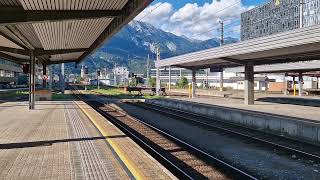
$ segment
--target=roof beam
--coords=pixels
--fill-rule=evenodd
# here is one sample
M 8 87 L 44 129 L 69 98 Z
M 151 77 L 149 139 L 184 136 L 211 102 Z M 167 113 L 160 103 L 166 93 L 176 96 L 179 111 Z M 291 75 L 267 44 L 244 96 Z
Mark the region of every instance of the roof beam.
M 302 54 L 293 54 L 286 56 L 277 56 L 273 57 L 265 58 L 254 60 L 254 64 L 257 65 L 273 64 L 284 63 L 292 62 L 307 61 L 320 59 L 320 52 L 316 51 L 317 52 L 310 52 Z M 249 61 L 251 60 L 246 60 Z
M 55 64 L 68 63 L 75 63 L 75 60 L 56 60 L 54 61 L 50 61 L 47 65 Z
M 247 63 L 236 59 L 225 57 L 222 58 L 220 58 L 220 59 L 230 62 L 240 65 L 244 65 Z
M 78 48 L 74 49 L 62 49 L 52 50 L 36 49 L 34 51 L 35 55 L 38 56 L 53 55 L 62 54 L 75 53 L 80 52 L 84 52 L 88 50 L 88 48 Z
M 123 16 L 114 18 L 110 24 L 109 25 L 100 35 L 90 47 L 89 50 L 79 57 L 77 61 L 79 63 L 82 61 L 92 53 L 98 48 L 106 41 L 109 39 L 116 33 L 125 25 L 127 24 L 142 11 L 146 8 L 145 7 L 149 5 L 153 0 L 147 0 L 149 1 L 143 0 L 129 0 L 122 10 L 123 12 Z
M 34 49 L 33 45 L 30 42 L 17 28 L 17 27 L 9 25 L 10 26 L 6 26 L 7 29 L 19 39 L 20 39 L 20 41 L 24 43 L 25 47 L 28 49 Z
M 84 52 L 88 50 L 88 48 L 78 48 L 74 49 L 63 49 L 53 50 L 35 49 L 31 51 L 33 51 L 35 56 L 55 55 L 60 54 L 65 54 L 79 52 Z M 13 48 L 9 47 L 6 47 L 0 46 L 0 51 L 13 53 L 22 55 L 26 55 L 29 56 L 30 54 L 30 50 L 20 49 Z
M 27 49 L 27 47 L 23 44 L 22 44 L 9 36 L 4 33 L 0 31 L 0 35 L 4 37 L 14 43 L 22 48 Z
M 15 48 L 7 47 L 0 46 L 0 51 L 13 53 L 17 54 L 26 55 L 30 55 L 30 51 L 28 50 L 23 49 L 19 49 Z
M 23 59 L 11 56 L 7 54 L 0 52 L 0 57 L 1 57 L 7 60 L 17 63 L 22 64 L 30 61 L 27 59 Z
M 23 8 L 7 7 L 2 7 L 0 10 L 1 14 L 0 19 L 0 26 L 13 25 L 21 23 L 26 23 L 47 22 L 56 21 L 71 20 L 92 19 L 97 18 L 110 17 L 117 17 L 123 15 L 123 10 L 24 10 Z

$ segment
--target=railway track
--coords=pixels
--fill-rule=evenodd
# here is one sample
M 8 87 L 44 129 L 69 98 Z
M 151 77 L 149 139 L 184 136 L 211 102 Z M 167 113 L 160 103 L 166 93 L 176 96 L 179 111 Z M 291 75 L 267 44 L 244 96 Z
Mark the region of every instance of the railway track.
M 257 131 L 239 126 L 233 124 L 220 121 L 214 121 L 207 117 L 192 113 L 171 108 L 164 107 L 159 105 L 155 105 L 139 103 L 129 103 L 129 104 L 150 110 L 176 118 L 196 125 L 220 131 L 224 133 L 228 133 L 244 139 L 249 140 L 263 144 L 269 146 L 272 150 L 276 149 L 284 152 L 291 156 L 293 156 L 296 158 L 303 158 L 314 162 L 320 164 L 320 153 L 315 149 L 319 148 L 310 144 L 301 142 L 286 138 L 268 134 Z
M 257 177 L 237 168 L 230 164 L 199 149 L 153 126 L 130 116 L 125 112 L 113 105 L 103 103 L 95 100 L 84 101 L 97 111 L 104 116 L 136 142 L 160 162 L 180 179 L 259 179 Z M 84 99 L 85 95 L 78 95 L 78 98 Z

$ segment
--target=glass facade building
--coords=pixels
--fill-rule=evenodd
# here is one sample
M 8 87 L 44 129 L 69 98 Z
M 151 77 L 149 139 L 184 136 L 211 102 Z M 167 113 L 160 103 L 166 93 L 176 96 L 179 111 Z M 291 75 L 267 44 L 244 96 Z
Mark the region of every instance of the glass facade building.
M 23 72 L 22 71 L 22 69 L 21 65 L 18 64 L 13 62 L 2 59 L 0 59 L 0 85 L 7 84 L 17 84 L 18 80 L 19 73 Z
M 265 4 L 257 7 L 241 14 L 241 41 L 269 35 L 290 30 L 296 29 L 300 27 L 300 0 L 273 0 Z M 320 24 L 320 0 L 304 0 L 303 7 L 303 27 L 307 27 L 315 25 Z

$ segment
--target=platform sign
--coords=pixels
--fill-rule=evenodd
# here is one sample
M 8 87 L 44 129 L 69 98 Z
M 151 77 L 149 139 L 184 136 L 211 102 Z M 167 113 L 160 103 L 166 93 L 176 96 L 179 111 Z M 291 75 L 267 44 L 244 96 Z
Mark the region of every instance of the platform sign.
M 23 67 L 23 73 L 28 74 L 30 73 L 30 68 L 29 64 L 25 64 L 21 67 Z
M 216 67 L 210 67 L 210 72 L 223 72 L 223 68 L 218 66 Z

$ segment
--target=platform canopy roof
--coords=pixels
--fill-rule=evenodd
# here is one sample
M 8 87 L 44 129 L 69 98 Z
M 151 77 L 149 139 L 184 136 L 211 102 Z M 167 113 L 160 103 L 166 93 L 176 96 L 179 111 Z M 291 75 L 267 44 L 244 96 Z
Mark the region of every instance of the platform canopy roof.
M 141 12 L 141 11 L 154 0 L 0 0 L 0 57 L 20 63 L 24 63 L 29 62 L 31 53 L 35 55 L 37 59 L 40 63 L 52 64 L 64 62 L 80 62 L 97 49 L 100 45 L 111 37 Z
M 170 66 L 174 66 L 188 68 L 199 68 L 197 69 L 221 66 L 222 67 L 227 67 L 242 66 L 251 61 L 255 65 L 270 64 L 313 60 L 320 59 L 320 25 L 308 27 L 285 32 L 263 37 L 222 46 L 222 47 L 213 48 L 192 53 L 182 55 L 161 60 L 156 63 L 156 67 Z
M 320 60 L 314 60 L 312 61 L 297 62 L 291 63 L 272 64 L 270 65 L 259 65 L 254 67 L 254 72 L 257 73 L 275 73 L 298 72 L 302 72 L 319 71 L 320 69 Z M 226 72 L 237 73 L 244 73 L 244 67 L 242 66 L 238 66 L 240 67 L 226 68 L 225 70 Z

